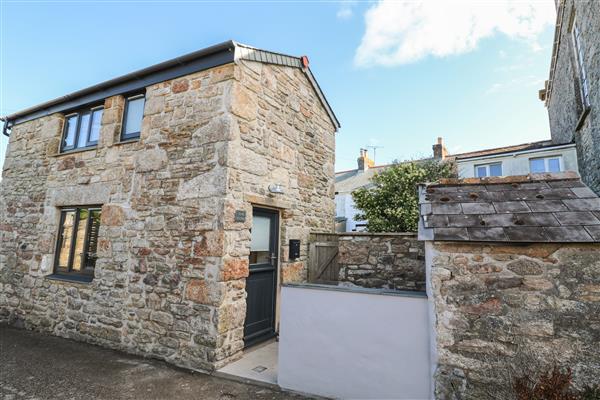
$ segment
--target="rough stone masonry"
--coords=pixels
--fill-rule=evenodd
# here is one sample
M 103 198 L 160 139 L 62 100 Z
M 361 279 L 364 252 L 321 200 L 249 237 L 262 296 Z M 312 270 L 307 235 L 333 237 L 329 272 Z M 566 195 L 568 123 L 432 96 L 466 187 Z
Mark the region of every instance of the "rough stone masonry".
M 344 283 L 367 288 L 379 288 L 397 290 L 425 291 L 425 268 L 424 247 L 423 243 L 418 241 L 415 233 L 368 233 L 347 233 L 338 235 L 339 251 L 338 259 L 339 267 L 339 281 Z
M 119 142 L 123 120 L 124 94 L 106 97 L 98 145 L 83 151 L 61 154 L 59 150 L 66 112 L 54 113 L 13 125 L 0 190 L 0 321 L 160 359 L 182 366 L 204 370 L 216 369 L 239 356 L 243 346 L 243 326 L 246 312 L 245 293 L 253 204 L 279 209 L 281 223 L 279 281 L 302 281 L 306 274 L 306 247 L 297 261 L 287 261 L 287 239 L 300 239 L 306 246 L 309 231 L 332 231 L 334 218 L 334 134 L 337 122 L 331 118 L 308 70 L 301 68 L 299 59 L 290 57 L 265 64 L 240 55 L 242 47 L 231 41 L 227 63 L 147 85 L 140 140 Z M 52 279 L 60 206 L 100 205 L 102 213 L 94 278 L 89 284 Z M 276 197 L 269 194 L 268 185 L 276 182 L 284 187 L 285 193 Z M 246 210 L 247 219 L 239 223 L 234 214 Z M 256 49 L 242 48 L 250 56 Z
M 418 237 L 424 241 L 433 337 L 433 347 L 437 363 L 434 378 L 436 399 L 451 399 L 516 398 L 512 391 L 515 377 L 526 375 L 534 377 L 547 372 L 555 365 L 572 370 L 574 389 L 582 390 L 586 385 L 598 384 L 600 373 L 600 227 L 600 199 L 573 174 L 541 174 L 506 178 L 451 180 L 424 186 L 420 190 L 421 217 Z

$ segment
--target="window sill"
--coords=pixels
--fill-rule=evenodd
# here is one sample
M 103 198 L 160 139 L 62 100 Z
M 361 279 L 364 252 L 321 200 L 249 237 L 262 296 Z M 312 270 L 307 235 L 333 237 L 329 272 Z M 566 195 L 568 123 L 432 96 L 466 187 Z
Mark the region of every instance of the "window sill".
M 590 113 L 591 107 L 586 107 L 581 114 L 576 125 L 575 131 L 578 131 L 583 125 L 585 121 L 588 114 Z
M 138 138 L 135 138 L 123 140 L 118 142 L 114 143 L 114 146 L 124 145 L 126 144 L 135 143 L 140 141 L 140 140 L 139 136 Z
M 91 146 L 89 147 L 81 148 L 60 152 L 53 155 L 51 156 L 54 157 L 58 157 L 75 153 L 80 153 L 95 150 L 97 150 L 97 146 Z
M 93 279 L 93 277 L 58 274 L 57 274 L 46 275 L 46 279 L 67 282 L 72 283 L 76 283 L 87 284 L 91 283 Z

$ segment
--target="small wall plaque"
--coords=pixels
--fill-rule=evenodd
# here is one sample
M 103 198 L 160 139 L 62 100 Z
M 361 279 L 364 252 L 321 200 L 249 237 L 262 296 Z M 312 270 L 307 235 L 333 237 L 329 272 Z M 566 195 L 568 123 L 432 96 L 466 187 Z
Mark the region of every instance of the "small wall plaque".
M 244 210 L 236 210 L 234 216 L 234 221 L 237 222 L 245 222 L 246 220 L 246 211 Z

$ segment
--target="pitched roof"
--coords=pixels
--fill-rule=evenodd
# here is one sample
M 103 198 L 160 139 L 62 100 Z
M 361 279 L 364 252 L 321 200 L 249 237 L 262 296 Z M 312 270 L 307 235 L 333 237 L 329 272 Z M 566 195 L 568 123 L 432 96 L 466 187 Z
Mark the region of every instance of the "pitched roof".
M 55 113 L 60 112 L 98 101 L 111 96 L 122 94 L 141 89 L 147 86 L 193 73 L 240 60 L 247 60 L 298 68 L 303 71 L 313 87 L 319 99 L 336 129 L 340 127 L 339 122 L 309 68 L 303 66 L 302 58 L 259 49 L 230 40 L 225 42 L 190 53 L 98 84 L 60 97 L 17 112 L 2 118 L 10 127 L 14 125 Z
M 565 144 L 556 144 L 549 140 L 543 140 L 545 141 L 540 141 L 520 144 L 516 145 L 502 147 L 469 152 L 456 154 L 447 155 L 448 158 L 454 158 L 458 160 L 486 156 L 498 155 L 522 151 L 547 149 L 565 146 Z
M 419 189 L 420 218 L 419 223 L 419 240 L 455 241 L 512 242 L 600 242 L 600 198 L 581 182 L 577 174 L 568 172 L 556 174 L 535 174 L 502 178 L 485 178 L 445 179 L 437 183 L 421 185 Z
M 359 188 L 363 187 L 368 188 L 373 185 L 371 181 L 374 175 L 389 167 L 393 164 L 371 167 L 366 170 L 362 171 L 358 169 L 338 172 L 335 173 L 335 189 L 336 193 L 350 193 Z

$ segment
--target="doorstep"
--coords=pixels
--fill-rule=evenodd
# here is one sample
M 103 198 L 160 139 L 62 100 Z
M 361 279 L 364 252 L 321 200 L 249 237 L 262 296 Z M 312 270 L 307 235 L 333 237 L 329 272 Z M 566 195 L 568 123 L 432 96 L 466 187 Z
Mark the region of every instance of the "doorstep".
M 279 389 L 277 382 L 278 348 L 278 342 L 274 340 L 258 345 L 244 351 L 242 358 L 229 364 L 213 373 L 213 375 L 240 381 L 246 383 L 252 383 L 267 387 Z

